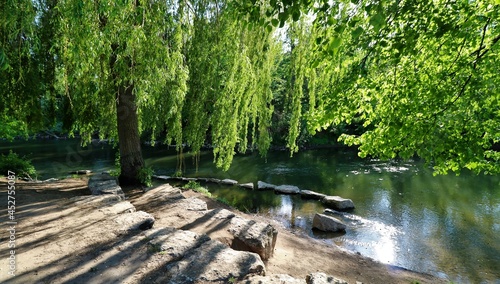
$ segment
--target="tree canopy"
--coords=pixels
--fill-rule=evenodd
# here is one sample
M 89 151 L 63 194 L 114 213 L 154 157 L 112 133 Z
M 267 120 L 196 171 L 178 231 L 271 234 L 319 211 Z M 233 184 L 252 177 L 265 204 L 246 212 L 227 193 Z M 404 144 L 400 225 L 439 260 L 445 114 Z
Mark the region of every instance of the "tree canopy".
M 500 4 L 498 0 L 470 1 L 372 1 L 368 0 L 332 1 L 289 0 L 285 1 L 212 1 L 206 0 L 184 1 L 127 1 L 24 0 L 0 2 L 0 55 L 1 137 L 12 137 L 20 132 L 45 128 L 61 120 L 68 131 L 82 135 L 88 141 L 94 133 L 123 142 L 133 141 L 121 151 L 122 167 L 128 175 L 135 175 L 144 165 L 137 142 L 139 135 L 147 134 L 151 140 L 164 139 L 177 145 L 187 144 L 197 153 L 207 140 L 214 146 L 214 163 L 227 170 L 236 151 L 245 152 L 249 146 L 265 153 L 271 144 L 270 125 L 275 103 L 284 105 L 287 110 L 287 144 L 292 152 L 299 150 L 296 141 L 305 128 L 311 133 L 343 124 L 360 126 L 362 133 L 345 133 L 339 138 L 344 144 L 359 146 L 361 157 L 400 158 L 423 157 L 440 173 L 468 168 L 477 172 L 496 173 L 500 172 L 500 111 L 499 76 Z M 274 32 L 286 30 L 286 41 Z M 275 89 L 278 79 L 282 80 L 278 96 Z M 288 72 L 284 78 L 277 78 L 276 72 Z M 278 69 L 283 62 L 289 66 Z

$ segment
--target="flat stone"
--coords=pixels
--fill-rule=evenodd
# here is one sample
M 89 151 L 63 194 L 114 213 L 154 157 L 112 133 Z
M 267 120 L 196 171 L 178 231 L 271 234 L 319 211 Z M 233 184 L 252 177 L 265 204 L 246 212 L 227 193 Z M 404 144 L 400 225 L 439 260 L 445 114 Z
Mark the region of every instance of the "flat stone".
M 88 186 L 93 196 L 94 195 L 100 195 L 107 194 L 118 195 L 125 199 L 124 192 L 118 184 L 116 178 L 106 174 L 102 174 L 98 175 L 94 175 L 89 179 Z
M 272 257 L 276 243 L 278 231 L 272 225 L 265 223 L 252 220 L 248 220 L 239 216 L 231 217 L 229 231 L 234 237 L 231 247 L 235 249 L 248 251 L 256 253 L 260 256 L 262 260 L 267 260 Z
M 312 227 L 318 229 L 322 231 L 331 232 L 345 231 L 346 227 L 347 226 L 338 219 L 334 217 L 322 214 L 316 213 L 313 219 L 313 222 Z
M 321 272 L 317 272 L 315 273 L 311 273 L 306 276 L 306 283 L 309 284 L 348 284 L 348 282 L 342 279 L 337 278 L 333 276 L 331 276 Z
M 172 227 L 164 227 L 166 228 L 146 230 L 143 235 L 148 239 L 152 249 L 158 252 L 162 252 L 162 260 L 168 262 L 179 260 L 205 242 L 211 240 L 208 236 L 195 233 L 190 231 L 178 230 Z
M 353 209 L 355 208 L 354 204 L 351 199 L 347 199 L 337 196 L 327 196 L 322 199 L 322 203 L 326 206 L 337 210 L 348 210 Z
M 291 194 L 296 194 L 300 193 L 301 189 L 296 186 L 290 185 L 281 185 L 274 188 L 274 191 L 278 193 Z
M 119 202 L 123 200 L 121 196 L 113 195 L 94 195 L 90 196 L 79 196 L 70 198 L 70 201 L 74 201 L 75 206 L 92 206 L 96 208 L 97 208 L 110 205 Z
M 150 189 L 145 193 L 144 193 L 142 197 L 150 199 L 155 203 L 169 201 L 173 201 L 186 198 L 182 195 L 182 194 L 180 189 L 178 188 L 173 187 L 169 184 L 164 184 Z
M 270 184 L 262 181 L 258 181 L 257 189 L 260 190 L 265 190 L 270 189 L 274 190 L 276 187 L 276 185 Z
M 185 199 L 178 201 L 178 206 L 186 210 L 193 211 L 203 211 L 208 210 L 208 207 L 206 202 L 200 199 L 193 197 Z
M 212 178 L 207 178 L 207 182 L 218 183 L 222 182 L 221 181 L 220 179 Z
M 238 181 L 230 179 L 224 179 L 220 181 L 221 184 L 232 185 L 237 185 L 238 183 Z
M 281 284 L 285 283 L 288 284 L 306 284 L 306 281 L 304 279 L 300 279 L 294 278 L 291 276 L 287 274 L 272 274 L 274 275 L 264 276 L 253 276 L 248 278 L 241 282 L 241 283 L 246 284 L 255 284 L 274 283 Z
M 180 260 L 170 264 L 164 268 L 164 279 L 160 279 L 166 283 L 205 283 L 209 282 L 228 283 L 231 279 L 238 280 L 255 275 L 265 275 L 265 265 L 257 254 L 249 252 L 237 251 L 230 248 L 218 241 L 213 240 L 209 240 L 194 250 L 192 254 L 186 256 Z
M 128 201 L 123 201 L 116 203 L 100 209 L 98 210 L 100 211 L 107 215 L 112 215 L 135 212 L 136 210 L 135 206 L 133 205 Z
M 306 190 L 301 190 L 300 193 L 302 198 L 307 199 L 315 199 L 320 200 L 327 196 L 325 195 L 314 191 Z
M 254 187 L 254 184 L 252 183 L 245 183 L 243 184 L 239 184 L 240 187 L 248 189 L 252 189 L 253 191 Z
M 77 170 L 75 171 L 71 171 L 70 174 L 85 175 L 92 173 L 92 171 L 90 170 Z
M 162 175 L 153 175 L 152 177 L 159 180 L 166 180 L 164 181 L 171 179 L 171 177 L 170 176 Z
M 137 211 L 137 212 L 122 214 L 117 216 L 114 220 L 120 227 L 119 230 L 127 231 L 140 230 L 146 230 L 152 228 L 155 221 L 154 217 L 150 214 L 143 211 Z

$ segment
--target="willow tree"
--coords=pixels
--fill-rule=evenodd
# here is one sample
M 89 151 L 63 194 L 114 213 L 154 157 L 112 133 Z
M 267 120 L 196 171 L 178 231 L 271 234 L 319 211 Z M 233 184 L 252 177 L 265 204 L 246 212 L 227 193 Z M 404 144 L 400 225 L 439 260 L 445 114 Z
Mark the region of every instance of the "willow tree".
M 88 143 L 95 134 L 118 142 L 121 168 L 120 180 L 122 184 L 139 182 L 139 175 L 144 167 L 140 142 L 141 134 L 149 132 L 152 141 L 162 138 L 168 143 L 175 143 L 180 151 L 185 142 L 197 153 L 206 139 L 214 146 L 215 161 L 218 166 L 227 169 L 237 148 L 244 152 L 249 145 L 265 152 L 269 146 L 270 140 L 267 128 L 272 113 L 270 83 L 274 59 L 278 46 L 274 44 L 270 29 L 265 29 L 258 25 L 247 26 L 239 19 L 228 1 L 110 1 L 41 0 L 37 1 L 14 1 L 2 2 L 6 15 L 2 14 L 2 49 L 0 55 L 0 66 L 9 79 L 1 82 L 6 99 L 2 105 L 1 114 L 10 125 L 7 130 L 15 128 L 17 123 L 27 129 L 50 109 L 37 107 L 47 101 L 61 107 L 51 112 L 64 111 L 57 99 L 62 97 L 66 103 L 69 116 L 65 117 L 70 133 L 80 135 Z M 32 71 L 37 80 L 38 85 L 30 84 L 27 74 Z M 45 29 L 50 33 L 42 33 L 44 22 L 54 24 Z M 50 54 L 39 53 L 45 45 Z M 10 99 L 15 108 L 6 103 Z M 51 70 L 46 75 L 41 70 Z
M 280 49 L 270 30 L 258 25 L 247 26 L 245 21 L 238 20 L 237 15 L 229 2 L 193 1 L 191 8 L 192 26 L 187 47 L 187 64 L 190 70 L 189 89 L 186 98 L 184 135 L 193 152 L 198 153 L 206 140 L 214 147 L 214 161 L 217 166 L 228 169 L 236 150 L 243 152 L 247 151 L 247 147 L 256 148 L 263 154 L 268 150 L 271 140 L 268 130 L 273 110 L 272 105 L 271 81 L 277 55 Z
M 299 18 L 310 17 L 310 37 L 296 38 L 311 48 L 304 65 L 299 63 L 297 78 L 305 77 L 311 98 L 311 110 L 302 113 L 307 118 L 309 130 L 313 133 L 318 130 L 343 123 L 354 123 L 363 125 L 365 132 L 360 135 L 342 135 L 340 140 L 349 145 L 358 145 L 362 157 L 370 155 L 386 159 L 398 157 L 407 158 L 418 156 L 433 164 L 436 172 L 445 173 L 451 170 L 458 172 L 464 167 L 477 172 L 500 173 L 500 111 L 499 77 L 500 55 L 500 3 L 496 0 L 474 1 L 377 1 L 365 0 L 343 1 L 293 1 L 270 1 L 271 6 L 267 14 L 271 17 L 264 25 L 283 25 L 288 21 L 299 22 Z M 259 15 L 243 2 L 242 10 L 250 10 L 249 16 Z M 292 131 L 289 142 L 293 149 L 294 136 Z M 297 89 L 295 96 L 302 97 L 302 89 Z M 300 100 L 295 100 L 295 109 L 300 109 Z M 297 57 L 304 53 L 297 48 Z M 298 127 L 296 119 L 291 127 Z
M 12 139 L 18 135 L 26 136 L 29 129 L 38 130 L 51 125 L 54 118 L 55 97 L 52 89 L 45 86 L 52 83 L 54 78 L 53 73 L 55 69 L 53 55 L 53 41 L 57 20 L 40 16 L 39 10 L 52 7 L 52 0 L 38 2 L 26 1 L 0 1 L 0 56 L 0 137 Z

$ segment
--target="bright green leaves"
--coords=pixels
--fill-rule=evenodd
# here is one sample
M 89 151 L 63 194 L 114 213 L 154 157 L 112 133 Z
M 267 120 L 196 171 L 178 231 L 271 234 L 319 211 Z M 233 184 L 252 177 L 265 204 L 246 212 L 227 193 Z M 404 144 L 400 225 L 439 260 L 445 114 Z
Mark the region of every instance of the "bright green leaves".
M 409 158 L 418 155 L 432 164 L 437 172 L 442 173 L 468 168 L 477 172 L 500 172 L 499 153 L 491 148 L 498 147 L 500 134 L 500 105 L 497 90 L 500 83 L 498 75 L 500 53 L 499 42 L 500 26 L 497 9 L 486 3 L 477 6 L 464 2 L 383 2 L 375 4 L 364 1 L 354 1 L 322 9 L 318 6 L 318 16 L 310 29 L 315 44 L 305 44 L 311 47 L 312 53 L 305 52 L 309 68 L 295 68 L 304 75 L 304 81 L 314 84 L 314 107 L 304 112 L 310 132 L 345 123 L 364 127 L 362 134 L 343 134 L 339 140 L 349 145 L 358 145 L 362 157 L 370 155 L 388 159 L 396 157 Z
M 236 150 L 243 153 L 249 148 L 257 148 L 263 155 L 267 150 L 271 142 L 268 129 L 272 113 L 270 85 L 272 71 L 279 48 L 269 32 L 271 25 L 249 25 L 245 27 L 228 11 L 223 8 L 205 14 L 200 12 L 213 7 L 210 3 L 200 3 L 194 8 L 201 13 L 196 13 L 186 56 L 190 72 L 189 85 L 184 112 L 186 119 L 183 132 L 185 140 L 193 152 L 198 153 L 205 142 L 213 146 L 215 166 L 228 170 Z M 270 23 L 275 26 L 280 22 L 276 19 Z
M 340 37 L 333 37 L 330 42 L 328 48 L 329 52 L 333 53 L 331 54 L 336 54 L 340 47 L 342 42 L 342 38 Z
M 351 35 L 353 39 L 357 39 L 361 36 L 364 31 L 363 27 L 359 26 L 351 32 Z
M 383 14 L 379 12 L 372 16 L 369 21 L 370 24 L 376 33 L 377 33 L 386 25 L 386 21 L 384 16 Z

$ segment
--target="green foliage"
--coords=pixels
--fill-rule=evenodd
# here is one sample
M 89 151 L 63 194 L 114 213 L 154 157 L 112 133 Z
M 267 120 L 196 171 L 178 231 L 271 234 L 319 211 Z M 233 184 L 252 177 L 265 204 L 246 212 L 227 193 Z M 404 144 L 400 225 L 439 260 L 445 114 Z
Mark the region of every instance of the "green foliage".
M 208 197 L 210 197 L 212 196 L 210 192 L 205 188 L 201 186 L 198 182 L 194 181 L 190 181 L 185 185 L 182 187 L 185 189 L 190 189 L 197 192 L 201 193 Z
M 193 24 L 189 32 L 191 38 L 187 46 L 187 64 L 190 71 L 189 90 L 186 96 L 185 115 L 188 119 L 183 132 L 187 142 L 194 153 L 198 153 L 208 136 L 214 150 L 214 163 L 227 171 L 236 151 L 245 152 L 248 146 L 257 148 L 262 155 L 269 147 L 271 140 L 268 130 L 273 109 L 272 105 L 271 78 L 279 48 L 268 29 L 261 26 L 246 26 L 237 19 L 229 6 L 214 5 L 209 2 L 196 2 L 193 8 Z
M 359 146 L 360 157 L 374 156 L 386 159 L 420 156 L 432 165 L 437 173 L 458 172 L 465 167 L 476 172 L 500 173 L 500 152 L 495 150 L 500 142 L 500 102 L 497 89 L 500 79 L 498 75 L 500 30 L 498 4 L 488 0 L 480 3 L 436 1 L 393 1 L 387 2 L 355 1 L 326 2 L 303 4 L 299 0 L 275 5 L 299 6 L 306 10 L 313 9 L 317 15 L 312 23 L 299 20 L 290 24 L 294 60 L 292 68 L 295 87 L 290 88 L 295 94 L 287 100 L 292 100 L 294 112 L 303 114 L 307 121 L 307 127 L 312 134 L 323 129 L 345 125 L 358 125 L 365 130 L 361 133 L 344 133 L 339 140 L 345 144 Z M 292 151 L 297 149 L 296 143 L 301 123 L 298 114 L 291 113 L 288 144 Z M 304 110 L 304 100 L 298 101 L 303 96 L 309 97 L 308 110 Z
M 216 200 L 221 203 L 229 206 L 232 206 L 228 200 L 226 198 L 222 197 L 217 197 Z
M 152 177 L 154 173 L 154 171 L 152 168 L 148 167 L 143 167 L 139 170 L 137 178 L 140 182 L 142 184 L 148 187 L 150 187 L 153 185 L 152 182 Z
M 10 138 L 43 128 L 59 127 L 82 135 L 88 143 L 94 133 L 117 141 L 117 117 L 132 112 L 138 113 L 139 133 L 148 133 L 153 141 L 162 138 L 177 145 L 178 150 L 186 143 L 196 154 L 206 142 L 213 146 L 215 165 L 227 170 L 236 151 L 245 152 L 249 147 L 265 154 L 272 140 L 271 130 L 277 130 L 293 153 L 297 150 L 300 142 L 325 129 L 356 126 L 364 132 L 347 132 L 340 136 L 341 143 L 359 146 L 361 157 L 374 156 L 385 158 L 421 156 L 434 166 L 437 173 L 458 172 L 463 168 L 486 173 L 500 173 L 500 99 L 498 94 L 500 57 L 499 0 L 469 1 L 373 1 L 369 0 L 313 1 L 193 1 L 86 1 L 54 0 L 36 1 L 21 0 L 3 2 L 0 17 L 0 136 Z M 290 65 L 277 72 L 282 46 L 272 34 L 276 27 L 286 28 L 288 49 L 282 59 L 290 61 Z M 123 88 L 132 91 L 136 109 L 121 108 L 116 103 Z M 274 104 L 278 105 L 274 121 L 281 117 L 283 122 L 272 125 Z
M 24 177 L 32 179 L 37 177 L 36 171 L 30 160 L 25 157 L 20 157 L 15 153 L 11 149 L 8 155 L 0 155 L 0 173 L 7 175 L 8 171 L 14 172 L 19 177 Z

